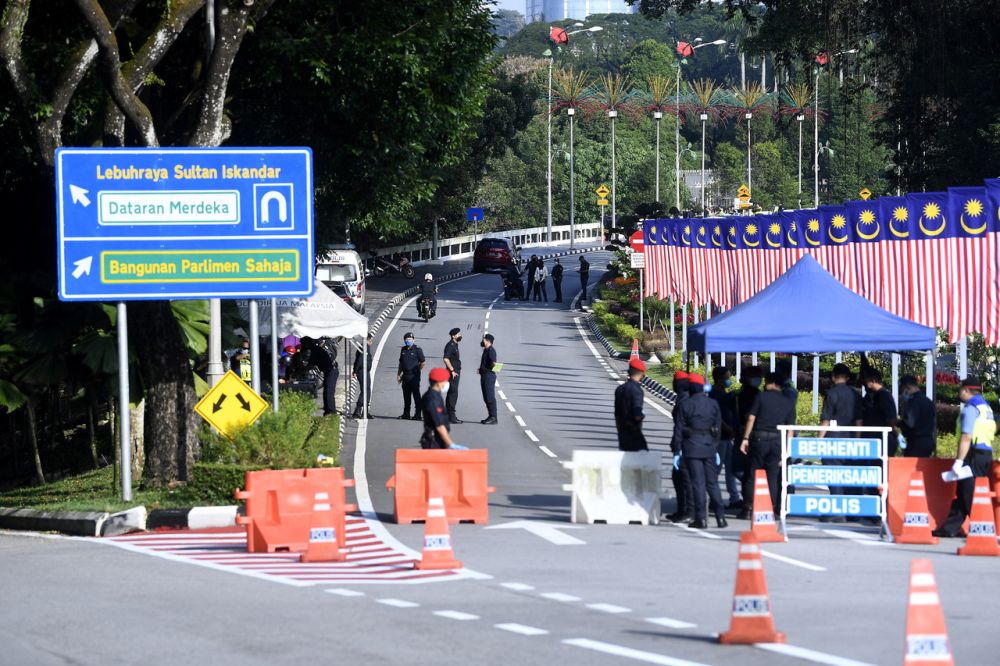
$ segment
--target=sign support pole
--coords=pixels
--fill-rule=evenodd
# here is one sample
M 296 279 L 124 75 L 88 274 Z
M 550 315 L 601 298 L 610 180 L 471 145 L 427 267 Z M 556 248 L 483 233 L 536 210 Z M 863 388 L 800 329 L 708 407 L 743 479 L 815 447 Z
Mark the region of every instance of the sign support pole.
M 249 299 L 250 349 L 251 373 L 251 387 L 255 393 L 260 394 L 260 357 L 258 303 L 256 299 Z
M 644 331 L 644 281 L 643 277 L 644 273 L 644 268 L 639 268 L 639 285 L 640 327 L 640 331 Z
M 209 300 L 209 334 L 207 379 L 210 387 L 215 386 L 226 372 L 222 360 L 221 307 L 221 299 L 214 298 Z
M 271 341 L 272 399 L 272 408 L 276 414 L 279 410 L 279 379 L 278 375 L 279 357 L 279 349 L 277 333 L 277 311 L 276 298 L 270 298 Z
M 125 301 L 119 301 L 116 306 L 117 312 L 118 369 L 119 373 L 119 431 L 120 435 L 122 500 L 126 502 L 132 502 L 131 455 L 130 389 L 129 380 L 128 345 L 127 309 Z

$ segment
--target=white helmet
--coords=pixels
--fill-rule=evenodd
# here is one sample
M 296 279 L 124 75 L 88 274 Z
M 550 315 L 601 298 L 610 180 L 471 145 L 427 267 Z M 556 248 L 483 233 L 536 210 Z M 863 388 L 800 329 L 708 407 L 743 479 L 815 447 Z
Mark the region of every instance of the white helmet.
M 433 275 L 430 273 L 426 273 L 424 277 L 424 280 L 427 281 L 432 281 L 433 279 Z

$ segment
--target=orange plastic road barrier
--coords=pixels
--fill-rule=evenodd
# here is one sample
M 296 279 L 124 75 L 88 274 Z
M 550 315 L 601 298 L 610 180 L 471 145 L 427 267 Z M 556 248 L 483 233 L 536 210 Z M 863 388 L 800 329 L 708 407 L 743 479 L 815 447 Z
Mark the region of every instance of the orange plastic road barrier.
M 344 530 L 346 522 L 343 512 L 334 510 L 327 492 L 316 492 L 314 495 L 313 518 L 310 530 L 308 548 L 300 557 L 300 562 L 319 562 L 342 561 L 346 560 L 346 555 L 339 545 L 340 535 Z
M 959 555 L 982 556 L 1000 556 L 1000 547 L 998 547 L 996 526 L 989 486 L 989 480 L 985 477 L 980 477 L 975 479 L 975 487 L 968 527 L 966 545 L 957 551 Z
M 443 499 L 438 497 L 429 498 L 425 527 L 424 544 L 422 555 L 422 559 L 414 564 L 414 568 L 421 570 L 461 569 L 464 565 L 455 559 L 452 547 L 445 506 Z
M 495 488 L 487 485 L 488 463 L 488 451 L 484 449 L 463 451 L 439 449 L 397 449 L 395 473 L 386 484 L 386 488 L 395 491 L 395 519 L 397 523 L 406 524 L 424 520 L 428 511 L 428 500 L 433 496 L 443 499 L 449 520 L 453 522 L 469 522 L 484 524 L 488 522 L 488 494 L 495 492 Z
M 917 664 L 933 664 L 937 666 L 955 666 L 945 623 L 932 563 L 927 559 L 915 559 L 911 561 L 906 628 L 904 665 Z
M 786 638 L 784 633 L 776 631 L 774 627 L 758 537 L 751 531 L 741 533 L 740 539 L 739 554 L 730 630 L 719 635 L 720 644 L 741 644 L 785 642 Z
M 894 537 L 899 537 L 903 532 L 904 520 L 909 500 L 910 482 L 913 472 L 921 472 L 924 482 L 924 489 L 930 530 L 935 529 L 945 521 L 955 494 L 956 483 L 942 481 L 941 473 L 950 470 L 955 460 L 951 459 L 899 457 L 889 458 L 887 479 L 889 483 L 887 505 L 888 520 L 890 531 Z
M 757 470 L 755 476 L 755 487 L 751 530 L 761 542 L 782 542 L 786 541 L 785 537 L 778 532 L 768 483 L 765 470 Z
M 235 498 L 246 501 L 246 515 L 237 518 L 237 522 L 247 526 L 247 552 L 305 551 L 308 547 L 314 512 L 313 507 L 316 493 L 327 493 L 332 510 L 342 515 L 357 508 L 346 503 L 346 488 L 354 485 L 354 480 L 345 480 L 343 468 L 326 468 L 322 469 L 268 470 L 246 472 L 246 490 L 236 489 Z M 341 548 L 346 545 L 346 535 L 341 528 L 336 535 Z
M 905 514 L 903 523 L 902 532 L 896 539 L 896 543 L 909 544 L 937 544 L 940 540 L 932 535 L 931 530 L 923 474 L 916 471 L 911 475 Z
M 995 523 L 1000 526 L 1000 461 L 994 461 L 992 466 L 991 473 L 994 507 Z

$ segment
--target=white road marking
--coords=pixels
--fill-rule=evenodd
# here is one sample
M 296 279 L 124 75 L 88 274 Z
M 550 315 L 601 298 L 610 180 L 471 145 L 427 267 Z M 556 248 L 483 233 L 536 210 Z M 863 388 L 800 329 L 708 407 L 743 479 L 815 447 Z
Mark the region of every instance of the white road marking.
M 579 526 L 562 524 L 557 525 L 545 523 L 540 521 L 524 520 L 518 520 L 497 525 L 493 525 L 483 528 L 488 530 L 501 529 L 523 529 L 556 545 L 585 545 L 584 541 L 568 535 L 560 531 L 567 529 L 583 529 Z M 571 600 L 580 600 L 574 596 Z
M 691 528 L 687 525 L 682 523 L 667 523 L 670 525 L 699 535 L 711 539 L 722 540 L 724 537 L 709 532 L 704 530 Z
M 540 444 L 539 449 L 548 456 L 552 458 L 557 458 L 556 454 L 555 454 L 549 449 L 545 446 Z
M 666 617 L 656 617 L 654 618 L 646 618 L 645 621 L 656 625 L 677 629 L 682 629 L 695 628 L 697 625 L 693 623 L 687 622 Z
M 526 424 L 523 419 L 520 415 L 515 415 L 515 419 L 518 424 L 522 428 L 526 426 Z
M 635 649 L 595 640 L 580 638 L 576 639 L 566 639 L 561 642 L 564 644 L 579 647 L 603 653 L 664 666 L 706 666 L 700 663 Z
M 385 598 L 381 599 L 377 599 L 376 602 L 381 604 L 398 608 L 410 608 L 419 607 L 419 603 L 399 599 L 391 598 Z
M 831 666 L 874 666 L 866 662 L 862 662 L 791 645 L 780 643 L 756 643 L 754 647 L 772 652 Z
M 846 529 L 821 529 L 821 531 L 835 537 L 852 541 L 867 546 L 889 546 L 890 544 L 882 541 L 876 536 Z
M 489 321 L 485 321 L 484 324 L 484 330 L 488 329 L 489 325 Z
M 510 632 L 528 636 L 544 635 L 550 633 L 546 630 L 515 623 L 504 623 L 494 625 L 495 628 Z
M 514 407 L 511 403 L 511 402 L 508 401 L 504 403 L 508 409 L 512 414 L 516 411 Z
M 352 597 L 365 596 L 365 593 L 360 591 L 340 588 L 326 589 L 325 592 L 340 596 L 347 597 Z
M 763 550 L 760 551 L 763 556 L 795 566 L 812 571 L 822 572 L 828 570 L 821 566 L 815 565 L 771 552 Z
M 548 593 L 542 593 L 540 596 L 547 599 L 566 603 L 580 601 L 580 597 L 558 592 L 552 592 Z
M 449 610 L 443 610 L 439 611 L 434 611 L 434 615 L 454 620 L 465 621 L 478 620 L 479 616 L 472 614 L 459 611 Z
M 498 392 L 497 392 L 501 399 L 506 401 L 507 400 L 507 396 L 505 394 L 502 390 L 498 390 Z
M 489 319 L 491 314 L 491 311 L 488 310 L 485 316 L 486 319 Z
M 590 603 L 585 606 L 590 609 L 613 614 L 631 613 L 631 609 L 624 607 L 606 603 Z
M 536 442 L 536 443 L 540 441 L 538 437 L 534 435 L 534 433 L 530 430 L 525 430 L 525 433 L 531 441 Z
M 528 591 L 536 589 L 534 586 L 522 583 L 516 582 L 509 582 L 505 583 L 500 583 L 502 587 L 515 591 Z

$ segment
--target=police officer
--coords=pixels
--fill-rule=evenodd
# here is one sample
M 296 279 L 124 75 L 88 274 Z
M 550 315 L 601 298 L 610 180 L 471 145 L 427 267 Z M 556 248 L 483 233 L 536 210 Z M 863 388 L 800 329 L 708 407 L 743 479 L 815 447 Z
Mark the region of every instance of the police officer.
M 579 260 L 579 275 L 581 287 L 581 305 L 584 300 L 587 300 L 588 295 L 587 290 L 589 279 L 589 274 L 590 264 L 583 255 L 580 255 Z
M 433 275 L 430 273 L 426 273 L 423 280 L 418 287 L 420 293 L 420 297 L 417 301 L 417 310 L 419 315 L 421 301 L 426 299 L 430 301 L 430 316 L 432 317 L 436 315 L 437 300 L 436 297 L 438 290 L 433 280 Z
M 835 422 L 839 426 L 862 425 L 864 407 L 862 397 L 850 384 L 851 372 L 847 365 L 839 363 L 834 366 L 832 373 L 833 385 L 826 394 L 821 413 L 821 425 L 828 426 Z M 845 487 L 829 487 L 830 495 L 857 494 L 857 489 Z M 824 459 L 822 464 L 833 465 L 850 465 L 853 461 L 834 459 Z M 819 519 L 823 522 L 845 522 L 844 516 L 823 516 Z M 836 433 L 820 432 L 820 437 L 836 436 Z M 846 435 L 851 436 L 853 432 Z
M 675 425 L 682 433 L 681 458 L 690 478 L 692 488 L 694 519 L 688 526 L 697 529 L 706 529 L 706 490 L 710 498 L 715 511 L 717 527 L 724 528 L 728 526 L 724 512 L 724 507 L 718 482 L 720 459 L 718 449 L 721 426 L 721 412 L 717 403 L 704 393 L 704 376 L 695 373 L 690 375 L 689 382 L 691 397 L 681 405 Z
M 768 373 L 765 379 L 765 390 L 756 397 L 748 415 L 740 448 L 742 452 L 750 456 L 750 468 L 744 478 L 743 490 L 744 508 L 737 517 L 741 519 L 750 518 L 753 507 L 756 471 L 763 468 L 766 473 L 773 509 L 779 512 L 780 500 L 780 492 L 781 440 L 777 425 L 794 425 L 796 420 L 795 403 L 782 393 L 783 376 L 777 373 Z
M 900 413 L 899 426 L 906 443 L 903 455 L 910 457 L 934 457 L 936 449 L 936 410 L 934 404 L 920 388 L 917 379 L 909 374 L 900 379 Z
M 722 417 L 719 453 L 721 460 L 725 467 L 725 481 L 729 500 L 728 509 L 742 509 L 743 505 L 740 482 L 744 468 L 742 456 L 733 444 L 739 430 L 737 401 L 736 396 L 727 391 L 732 384 L 731 374 L 727 368 L 720 365 L 712 369 L 712 389 L 707 395 L 718 403 Z M 736 460 L 740 461 L 738 466 Z
M 464 422 L 456 416 L 456 409 L 460 379 L 460 374 L 462 365 L 460 357 L 459 344 L 462 339 L 462 330 L 456 327 L 449 331 L 450 339 L 444 348 L 443 361 L 450 374 L 449 389 L 446 396 L 447 417 L 451 424 L 460 424 Z
M 421 420 L 420 374 L 425 362 L 425 357 L 421 348 L 415 344 L 413 332 L 407 332 L 404 336 L 404 344 L 400 351 L 399 362 L 397 373 L 397 382 L 402 386 L 404 402 L 404 413 L 398 418 L 405 419 Z M 411 399 L 414 406 L 414 412 L 411 418 L 410 413 Z
M 674 523 L 685 522 L 691 518 L 693 501 L 690 481 L 686 469 L 678 462 L 681 456 L 681 447 L 683 439 L 680 429 L 676 425 L 679 412 L 683 403 L 689 399 L 689 373 L 678 370 L 673 377 L 673 389 L 676 395 L 676 399 L 672 412 L 672 419 L 674 424 L 670 446 L 675 463 L 672 472 L 672 479 L 677 500 L 677 507 L 675 512 L 667 516 L 667 519 Z
M 644 394 L 641 384 L 646 369 L 644 364 L 638 357 L 634 357 L 629 361 L 628 380 L 616 388 L 614 399 L 614 413 L 618 438 L 619 450 L 624 451 L 643 451 L 648 450 L 647 442 L 642 432 L 642 427 L 644 416 L 642 408 L 643 404 Z
M 306 370 L 311 367 L 315 367 L 322 373 L 323 407 L 324 416 L 337 413 L 335 393 L 336 385 L 339 376 L 339 364 L 335 361 L 336 349 L 332 355 L 316 340 L 310 337 L 303 337 L 301 341 L 303 357 L 307 359 L 303 364 Z
M 934 536 L 951 538 L 960 536 L 960 529 L 971 512 L 976 478 L 989 476 L 992 464 L 992 445 L 997 429 L 994 413 L 982 395 L 982 382 L 976 378 L 970 377 L 962 381 L 959 396 L 963 405 L 957 425 L 958 449 L 955 466 L 964 465 L 972 469 L 972 476 L 957 481 L 956 496 L 945 522 L 937 529 L 932 532 Z
M 898 412 L 896 404 L 891 392 L 883 384 L 881 374 L 876 370 L 869 367 L 864 372 L 862 377 L 866 390 L 862 422 L 864 426 L 887 427 L 896 427 L 898 423 Z M 898 445 L 898 438 L 895 431 L 890 431 L 888 438 L 888 450 L 887 455 L 891 457 L 895 456 Z
M 527 271 L 527 282 L 526 299 L 531 300 L 536 291 L 535 276 L 538 268 L 537 255 L 532 255 L 529 260 Z
M 446 396 L 450 389 L 449 384 L 450 372 L 445 368 L 433 368 L 429 374 L 429 387 L 422 398 L 423 424 L 424 428 L 420 441 L 421 447 L 425 449 L 432 449 L 465 448 L 457 446 L 451 439 L 445 404 Z
M 372 385 L 371 379 L 373 334 L 369 332 L 365 343 L 364 352 L 360 349 L 356 351 L 352 372 L 353 378 L 359 382 L 359 393 L 355 409 L 353 413 L 353 418 L 363 418 L 367 412 L 367 418 L 371 418 L 370 408 Z M 365 405 L 365 397 L 367 400 Z
M 494 346 L 494 336 L 486 333 L 481 342 L 482 352 L 480 365 L 477 371 L 480 376 L 481 389 L 484 401 L 488 410 L 488 417 L 482 420 L 481 424 L 497 424 L 497 406 L 495 394 L 496 378 L 495 368 L 497 361 L 497 355 Z
M 561 287 L 564 269 L 560 262 L 559 258 L 556 258 L 551 273 L 555 296 L 553 301 L 559 303 L 563 302 L 562 295 L 562 285 Z
M 235 352 L 230 359 L 230 369 L 235 373 L 239 375 L 241 379 L 249 385 L 252 378 L 252 368 L 250 356 L 250 347 L 248 338 L 243 337 L 241 341 L 241 346 Z

